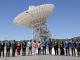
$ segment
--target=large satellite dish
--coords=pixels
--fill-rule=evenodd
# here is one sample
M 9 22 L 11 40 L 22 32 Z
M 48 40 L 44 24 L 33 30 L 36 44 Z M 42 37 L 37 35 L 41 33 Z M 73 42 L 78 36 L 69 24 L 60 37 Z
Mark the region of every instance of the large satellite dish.
M 29 6 L 29 9 L 21 13 L 17 16 L 14 18 L 13 22 L 17 24 L 25 26 L 29 28 L 33 28 L 34 33 L 35 37 L 37 35 L 38 36 L 37 39 L 38 37 L 39 39 L 40 35 L 45 35 L 45 34 L 40 32 L 47 32 L 47 33 L 45 33 L 49 35 L 49 32 L 48 32 L 46 23 L 48 16 L 50 15 L 54 8 L 54 5 L 52 4 L 42 4 L 44 5 L 34 6 Z M 45 29 L 45 30 L 44 31 L 44 29 Z

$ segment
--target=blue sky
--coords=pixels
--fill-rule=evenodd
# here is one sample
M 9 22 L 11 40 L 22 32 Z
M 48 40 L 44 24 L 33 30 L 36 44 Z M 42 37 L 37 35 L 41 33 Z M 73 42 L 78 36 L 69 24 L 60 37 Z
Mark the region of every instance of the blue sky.
M 52 34 L 52 37 L 55 38 L 62 38 L 60 39 L 65 38 L 71 38 L 76 36 L 80 36 L 80 0 L 0 0 L 0 40 L 8 39 L 12 39 L 10 40 L 14 39 L 18 40 L 27 39 L 31 39 L 32 37 L 32 30 L 24 27 L 22 26 L 17 25 L 13 23 L 13 21 L 14 17 L 18 15 L 20 13 L 29 8 L 27 7 L 30 5 L 34 5 L 34 6 L 38 5 L 43 4 L 51 3 L 55 5 L 55 8 L 53 12 L 48 19 L 48 20 L 47 24 L 49 29 Z

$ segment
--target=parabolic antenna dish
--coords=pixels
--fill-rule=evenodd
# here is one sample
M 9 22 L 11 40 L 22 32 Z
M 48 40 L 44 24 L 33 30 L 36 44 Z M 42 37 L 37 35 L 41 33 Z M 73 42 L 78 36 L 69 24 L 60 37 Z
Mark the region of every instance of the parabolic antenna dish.
M 42 4 L 44 5 L 34 6 L 29 6 L 29 9 L 21 13 L 16 17 L 14 18 L 13 22 L 17 24 L 22 25 L 26 27 L 32 28 L 33 30 L 33 39 L 35 39 L 39 40 L 46 37 L 50 37 L 51 34 L 50 33 L 47 27 L 46 22 L 48 17 L 51 13 L 54 8 L 54 5 L 52 4 Z
M 34 6 L 29 6 L 29 9 L 21 13 L 16 17 L 14 18 L 13 22 L 17 24 L 26 26 L 27 27 L 32 28 L 36 26 L 44 23 L 44 21 L 45 23 L 48 17 L 52 11 L 54 7 L 54 5 L 52 4 L 42 4 L 44 5 Z

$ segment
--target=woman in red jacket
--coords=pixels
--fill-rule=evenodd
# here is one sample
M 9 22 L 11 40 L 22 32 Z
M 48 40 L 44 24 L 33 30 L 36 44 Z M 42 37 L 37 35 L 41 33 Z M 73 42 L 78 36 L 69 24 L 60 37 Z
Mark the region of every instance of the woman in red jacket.
M 16 45 L 17 53 L 17 55 L 20 55 L 21 47 L 21 45 L 19 41 Z

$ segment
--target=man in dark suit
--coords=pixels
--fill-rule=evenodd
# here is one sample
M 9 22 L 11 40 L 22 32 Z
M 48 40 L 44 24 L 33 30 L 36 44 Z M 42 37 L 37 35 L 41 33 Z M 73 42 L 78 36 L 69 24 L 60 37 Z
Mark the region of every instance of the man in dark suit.
M 11 42 L 9 40 L 6 44 L 6 57 L 9 57 L 10 55 L 10 54 Z
M 12 55 L 14 58 L 16 49 L 16 44 L 15 39 L 12 43 Z
M 53 48 L 52 40 L 50 38 L 48 42 L 49 54 L 52 54 L 52 46 Z
M 60 51 L 58 49 L 59 45 L 58 47 L 58 42 L 56 40 L 54 43 L 54 47 L 55 55 L 58 55 L 58 51 Z
M 27 44 L 25 40 L 22 42 L 22 55 L 25 56 L 26 54 L 26 48 Z
M 3 56 L 4 58 L 4 53 L 5 43 L 6 42 L 2 41 L 2 50 Z
M 1 57 L 2 45 L 0 40 L 0 57 Z

